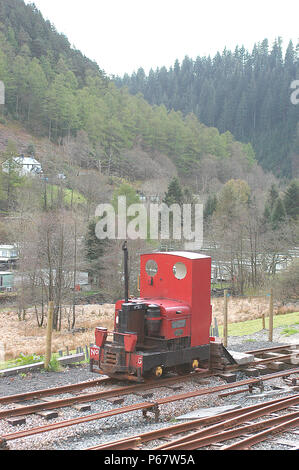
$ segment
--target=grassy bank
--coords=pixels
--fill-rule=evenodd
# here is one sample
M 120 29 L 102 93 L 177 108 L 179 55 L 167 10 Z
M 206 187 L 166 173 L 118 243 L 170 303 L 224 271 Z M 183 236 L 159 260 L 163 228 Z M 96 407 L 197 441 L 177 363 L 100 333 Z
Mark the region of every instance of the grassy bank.
M 244 321 L 243 322 L 229 323 L 228 326 L 228 336 L 243 336 L 253 334 L 263 329 L 262 318 L 257 319 Z M 294 328 L 294 332 L 299 333 L 299 312 L 292 313 L 281 315 L 275 315 L 273 318 L 273 328 L 284 327 L 291 332 L 287 327 L 291 326 L 297 326 L 297 328 Z M 269 320 L 267 317 L 265 320 L 265 328 L 268 329 L 269 327 Z M 222 336 L 223 334 L 223 328 L 221 325 L 219 328 L 219 335 Z

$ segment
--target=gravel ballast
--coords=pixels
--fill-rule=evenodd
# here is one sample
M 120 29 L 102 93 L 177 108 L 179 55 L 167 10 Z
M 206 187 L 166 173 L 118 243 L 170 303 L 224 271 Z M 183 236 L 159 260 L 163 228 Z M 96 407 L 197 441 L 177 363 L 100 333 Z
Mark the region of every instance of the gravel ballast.
M 229 405 L 239 405 L 243 407 L 260 402 L 278 398 L 290 394 L 281 378 L 265 382 L 263 391 L 270 393 L 263 395 L 259 389 L 255 387 L 252 395 L 248 392 L 221 398 L 217 394 L 200 396 L 167 404 L 160 407 L 160 415 L 158 424 L 154 419 L 154 415 L 150 414 L 148 420 L 144 419 L 140 410 L 61 429 L 26 438 L 9 442 L 9 446 L 13 450 L 81 450 L 104 443 L 165 427 L 178 422 L 175 418 L 200 408 L 208 408 Z M 68 366 L 59 372 L 33 372 L 25 376 L 5 377 L 0 378 L 0 396 L 26 392 L 92 380 L 98 377 L 90 373 L 88 365 Z M 218 377 L 204 380 L 192 379 L 182 383 L 182 389 L 176 392 L 166 387 L 151 390 L 154 395 L 150 398 L 145 398 L 132 394 L 124 397 L 124 402 L 120 405 L 116 405 L 104 400 L 99 400 L 91 403 L 91 410 L 85 414 L 92 414 L 146 401 L 154 401 L 162 397 L 190 392 L 205 387 L 211 387 L 224 384 L 223 380 Z M 242 352 L 283 345 L 299 343 L 299 334 L 281 338 L 281 332 L 275 330 L 273 343 L 268 342 L 267 331 L 262 331 L 246 337 L 229 337 L 227 350 Z M 18 427 L 11 426 L 6 420 L 0 421 L 0 436 L 6 434 L 43 425 L 47 423 L 45 419 L 37 415 L 26 416 L 26 424 Z M 269 450 L 290 449 L 290 447 L 276 443 L 279 439 L 286 441 L 295 441 L 297 436 L 290 431 L 258 445 L 254 449 Z M 71 407 L 59 409 L 59 417 L 49 422 L 53 423 L 74 418 L 84 414 Z M 247 379 L 243 372 L 237 372 L 237 380 Z M 149 443 L 145 448 L 149 449 L 162 443 Z M 104 385 L 90 389 L 91 391 L 101 390 Z M 89 389 L 85 389 L 82 393 L 86 393 Z

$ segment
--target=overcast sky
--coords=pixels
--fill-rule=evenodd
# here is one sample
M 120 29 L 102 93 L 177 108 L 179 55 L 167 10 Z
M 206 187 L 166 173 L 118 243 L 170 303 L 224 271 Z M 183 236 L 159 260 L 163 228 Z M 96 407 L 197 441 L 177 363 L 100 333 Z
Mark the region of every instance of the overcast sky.
M 234 50 L 237 45 L 243 45 L 251 51 L 255 42 L 260 42 L 267 37 L 271 45 L 276 37 L 282 36 L 285 48 L 291 38 L 296 46 L 299 35 L 298 20 L 299 14 L 298 1 L 294 0 L 134 0 L 33 0 L 45 18 L 55 25 L 58 32 L 65 34 L 73 45 L 89 58 L 95 61 L 109 75 L 122 75 L 126 72 L 130 74 L 142 66 L 147 74 L 150 68 L 155 69 L 164 65 L 168 68 L 177 58 L 181 62 L 186 55 L 194 59 L 198 56 L 213 55 L 218 51 L 222 52 L 225 47 Z

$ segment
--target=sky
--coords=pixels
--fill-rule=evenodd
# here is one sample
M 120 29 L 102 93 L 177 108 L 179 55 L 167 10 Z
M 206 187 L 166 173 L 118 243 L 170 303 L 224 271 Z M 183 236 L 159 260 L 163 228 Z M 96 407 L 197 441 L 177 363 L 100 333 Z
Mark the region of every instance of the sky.
M 41 12 L 45 19 L 49 19 L 55 26 L 58 32 L 66 35 L 70 43 L 90 59 L 95 61 L 109 75 L 131 74 L 141 66 L 147 74 L 150 69 L 165 66 L 169 68 L 177 59 L 181 62 L 186 55 L 193 59 L 199 56 L 214 56 L 218 50 L 222 52 L 224 48 L 234 50 L 237 45 L 242 46 L 251 51 L 255 43 L 267 38 L 271 45 L 278 36 L 282 37 L 285 48 L 291 38 L 296 45 L 299 35 L 298 19 L 299 9 L 297 0 L 131 0 L 26 0 L 25 3 L 34 3 Z

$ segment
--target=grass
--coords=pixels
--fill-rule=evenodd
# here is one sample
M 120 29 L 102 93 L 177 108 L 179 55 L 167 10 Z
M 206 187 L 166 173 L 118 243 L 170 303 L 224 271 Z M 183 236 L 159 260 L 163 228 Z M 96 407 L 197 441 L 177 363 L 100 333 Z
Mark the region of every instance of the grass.
M 253 334 L 257 332 L 262 330 L 262 319 L 260 318 L 258 319 L 250 320 L 237 323 L 228 323 L 228 336 L 243 336 Z M 274 328 L 291 326 L 299 324 L 299 312 L 295 312 L 290 314 L 278 315 L 274 315 L 273 320 L 273 326 Z M 269 320 L 267 317 L 265 320 L 265 328 L 268 329 L 269 327 Z M 219 335 L 222 336 L 223 334 L 223 327 L 219 325 Z M 297 328 L 296 333 L 299 333 L 299 329 Z M 295 332 L 291 333 L 295 334 Z
M 101 291 L 80 291 L 80 296 L 85 297 L 96 295 L 101 293 Z
M 49 363 L 49 366 L 47 370 L 51 372 L 58 372 L 62 370 L 62 367 L 59 362 L 57 357 L 54 355 L 53 355 Z
M 299 329 L 293 328 L 286 328 L 282 331 L 282 335 L 288 336 L 292 336 L 291 335 L 299 333 Z
M 39 362 L 44 362 L 44 356 L 40 356 L 33 354 L 34 355 L 26 356 L 22 354 L 16 359 L 8 360 L 4 362 L 0 362 L 0 374 L 2 369 L 8 369 L 16 367 L 20 367 L 26 365 L 30 365 Z M 60 357 L 58 353 L 52 353 L 51 359 L 49 365 L 49 371 L 56 372 L 60 371 L 62 368 L 58 360 L 59 356 Z M 85 358 L 80 364 L 89 363 L 88 359 Z M 71 355 L 76 353 L 76 349 L 72 351 L 69 351 L 70 356 Z
M 231 284 L 227 282 L 222 282 L 222 284 L 219 282 L 215 283 L 211 283 L 211 288 L 214 289 L 226 289 L 231 287 Z
M 15 359 L 8 360 L 4 362 L 0 362 L 0 370 L 2 369 L 6 369 L 28 365 L 35 364 L 33 363 L 43 362 L 44 359 L 43 356 L 39 356 L 34 354 L 32 355 L 25 356 L 25 355 L 21 353 L 19 357 Z
M 70 206 L 73 201 L 73 204 L 83 204 L 83 205 L 87 203 L 86 199 L 82 194 L 75 190 L 73 191 L 67 188 L 63 188 L 63 198 L 66 205 Z M 50 200 L 52 196 L 54 200 L 58 198 L 59 190 L 58 186 L 54 185 L 48 185 L 48 193 L 47 195 Z

